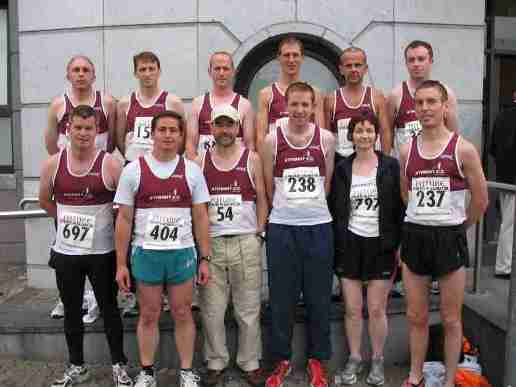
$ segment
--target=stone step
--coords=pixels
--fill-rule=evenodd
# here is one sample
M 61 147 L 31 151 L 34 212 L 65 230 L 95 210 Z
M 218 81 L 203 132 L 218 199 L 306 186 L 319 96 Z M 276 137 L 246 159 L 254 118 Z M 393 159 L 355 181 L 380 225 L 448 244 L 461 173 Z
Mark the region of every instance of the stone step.
M 61 375 L 65 367 L 64 363 L 28 361 L 24 360 L 0 358 L 0 385 L 3 387 L 47 387 L 53 382 L 55 378 Z M 111 376 L 111 367 L 104 365 L 94 365 L 90 366 L 91 376 L 90 380 L 80 385 L 82 387 L 113 387 Z M 389 366 L 385 368 L 386 376 L 386 381 L 385 386 L 400 386 L 408 371 L 408 367 L 393 366 Z M 223 381 L 219 383 L 217 387 L 244 387 L 248 385 L 240 376 L 236 370 L 230 369 L 224 375 Z M 164 368 L 158 372 L 158 386 L 177 386 L 177 373 L 176 369 Z M 283 387 L 304 387 L 308 386 L 308 382 L 306 372 L 302 369 L 296 369 L 289 377 Z M 364 374 L 360 381 L 354 386 L 363 387 L 367 386 L 364 380 L 365 376 Z M 129 374 L 134 377 L 139 371 L 135 368 L 131 368 Z

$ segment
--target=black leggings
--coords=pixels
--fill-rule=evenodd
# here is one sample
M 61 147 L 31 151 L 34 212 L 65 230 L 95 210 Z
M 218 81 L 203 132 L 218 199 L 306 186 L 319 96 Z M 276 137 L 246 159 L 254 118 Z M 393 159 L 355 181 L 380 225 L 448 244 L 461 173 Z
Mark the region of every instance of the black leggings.
M 112 363 L 127 363 L 123 350 L 123 328 L 116 297 L 118 289 L 115 281 L 116 265 L 115 253 L 80 255 L 66 255 L 51 251 L 50 266 L 55 269 L 56 279 L 59 294 L 64 306 L 64 330 L 69 353 L 69 360 L 71 364 L 80 365 L 84 364 L 84 354 L 83 345 L 84 327 L 82 317 L 82 307 L 86 275 L 92 286 L 104 323 L 105 331 L 111 355 Z

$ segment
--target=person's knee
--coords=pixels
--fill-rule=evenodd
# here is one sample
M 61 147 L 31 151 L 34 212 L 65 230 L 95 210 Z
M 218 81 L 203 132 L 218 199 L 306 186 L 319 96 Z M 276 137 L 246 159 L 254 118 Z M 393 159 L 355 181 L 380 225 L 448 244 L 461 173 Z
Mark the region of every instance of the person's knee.
M 191 308 L 190 304 L 182 304 L 178 305 L 175 305 L 171 307 L 171 314 L 173 318 L 176 323 L 182 323 L 187 322 L 192 320 L 192 317 Z
M 147 327 L 150 326 L 157 324 L 161 313 L 161 307 L 156 307 L 158 308 L 147 306 L 143 308 L 142 309 L 140 304 L 140 313 L 139 322 L 143 325 Z
M 346 305 L 346 317 L 351 320 L 358 321 L 356 320 L 360 320 L 363 318 L 362 311 L 362 304 L 357 303 L 357 304 Z
M 446 331 L 454 331 L 461 330 L 462 328 L 462 321 L 460 315 L 461 314 L 450 313 L 448 314 L 444 314 L 442 317 L 442 323 L 445 330 Z
M 423 327 L 427 327 L 429 323 L 429 315 L 428 311 L 421 310 L 410 308 L 407 311 L 407 319 L 410 325 L 414 326 Z
M 386 316 L 385 306 L 378 304 L 373 304 L 375 305 L 370 305 L 368 308 L 369 319 L 374 320 L 381 320 L 385 318 Z

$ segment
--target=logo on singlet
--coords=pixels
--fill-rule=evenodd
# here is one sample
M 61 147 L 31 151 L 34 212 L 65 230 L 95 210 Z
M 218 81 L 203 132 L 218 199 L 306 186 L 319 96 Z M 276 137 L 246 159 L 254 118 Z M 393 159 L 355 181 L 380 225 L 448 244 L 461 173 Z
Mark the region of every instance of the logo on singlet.
M 85 199 L 89 199 L 93 198 L 93 194 L 90 191 L 88 186 L 84 191 L 80 192 L 67 192 L 63 193 L 63 196 L 66 197 L 77 197 Z
M 247 170 L 243 167 L 236 167 L 236 170 L 240 172 L 244 172 Z
M 311 154 L 309 150 L 307 150 L 305 155 L 303 156 L 293 157 L 289 157 L 285 158 L 285 162 L 311 162 L 315 161 L 314 157 Z
M 100 175 L 100 173 L 96 172 L 90 172 L 86 175 L 89 176 L 99 177 Z
M 148 201 L 157 201 L 168 200 L 173 202 L 177 202 L 181 200 L 181 196 L 177 194 L 177 189 L 176 189 L 171 193 L 165 194 L 161 193 L 157 193 L 149 195 L 148 197 Z
M 154 104 L 154 106 L 156 106 L 158 108 L 165 108 L 165 105 L 163 104 Z
M 444 154 L 439 157 L 442 159 L 454 160 L 454 157 L 452 155 Z

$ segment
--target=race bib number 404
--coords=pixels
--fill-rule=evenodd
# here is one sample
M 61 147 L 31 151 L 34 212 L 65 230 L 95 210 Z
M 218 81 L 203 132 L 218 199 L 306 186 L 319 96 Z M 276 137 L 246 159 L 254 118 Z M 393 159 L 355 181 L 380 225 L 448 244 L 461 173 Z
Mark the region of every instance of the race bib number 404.
M 450 201 L 450 177 L 420 177 L 418 178 L 413 178 L 411 190 L 412 200 L 415 200 L 415 212 L 419 214 L 450 214 L 451 210 Z
M 285 169 L 283 172 L 283 187 L 287 200 L 308 199 L 318 198 L 321 193 L 321 181 L 318 167 L 296 167 L 298 168 Z
M 153 117 L 136 117 L 134 125 L 134 142 L 141 144 L 145 144 L 150 145 L 152 144 L 151 131 L 151 122 Z
M 84 249 L 91 249 L 93 246 L 94 233 L 96 220 L 94 215 L 79 214 L 71 212 L 63 212 L 58 220 L 58 234 L 63 243 L 69 246 Z
M 239 221 L 242 205 L 242 196 L 237 194 L 231 194 L 227 195 L 211 195 L 209 206 L 209 218 L 211 224 L 222 223 L 227 224 L 236 223 Z
M 184 232 L 184 219 L 176 216 L 158 214 L 156 213 L 151 213 L 148 217 L 144 235 L 143 246 L 144 249 L 155 250 L 168 250 L 181 248 L 182 236 Z

